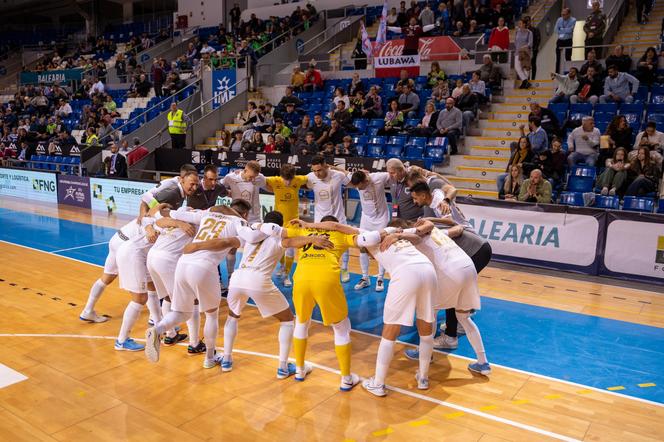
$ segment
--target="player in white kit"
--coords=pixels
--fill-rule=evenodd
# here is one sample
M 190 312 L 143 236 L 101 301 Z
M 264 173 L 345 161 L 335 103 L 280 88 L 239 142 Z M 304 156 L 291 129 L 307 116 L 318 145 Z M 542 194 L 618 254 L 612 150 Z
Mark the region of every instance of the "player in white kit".
M 408 228 L 409 224 L 404 220 L 397 219 L 394 224 L 398 227 L 406 228 L 401 235 L 409 235 L 416 248 L 426 256 L 435 265 L 438 281 L 439 291 L 442 297 L 441 303 L 436 309 L 443 309 L 454 308 L 458 320 L 463 326 L 469 341 L 477 356 L 477 362 L 468 365 L 468 369 L 472 372 L 488 376 L 492 370 L 487 359 L 480 332 L 477 326 L 470 317 L 471 313 L 481 308 L 481 303 L 477 280 L 477 274 L 472 260 L 448 235 L 449 231 L 436 228 L 432 222 L 423 220 L 418 221 L 416 228 Z M 461 225 L 454 228 L 462 229 Z M 413 239 L 412 234 L 418 238 Z
M 368 173 L 364 171 L 356 171 L 351 174 L 351 179 L 350 184 L 359 191 L 362 213 L 360 223 L 360 229 L 368 231 L 379 231 L 385 228 L 390 220 L 385 190 L 389 185 L 389 174 L 385 172 Z M 360 264 L 362 273 L 362 277 L 358 283 L 353 287 L 356 291 L 370 286 L 369 271 L 369 253 L 364 249 L 360 249 Z M 379 262 L 375 290 L 380 292 L 384 290 L 384 277 L 385 269 Z
M 146 331 L 146 356 L 151 362 L 159 361 L 159 348 L 162 334 L 176 325 L 189 319 L 194 311 L 194 301 L 198 300 L 200 308 L 205 312 L 206 319 L 204 329 L 204 336 L 206 344 L 206 357 L 203 364 L 204 368 L 212 368 L 223 363 L 222 355 L 216 355 L 215 345 L 218 332 L 218 312 L 220 301 L 220 284 L 216 269 L 219 264 L 227 255 L 229 246 L 241 227 L 245 225 L 251 208 L 250 204 L 243 200 L 234 200 L 230 207 L 238 214 L 230 215 L 223 213 L 229 209 L 219 206 L 213 207 L 207 211 L 199 212 L 176 212 L 171 215 L 183 221 L 200 225 L 192 243 L 185 246 L 183 255 L 177 263 L 171 310 L 161 321 Z
M 258 230 L 243 226 L 239 232 L 239 237 L 245 241 L 243 256 L 238 269 L 234 272 L 229 284 L 228 301 L 229 312 L 224 328 L 224 350 L 222 371 L 231 371 L 233 362 L 232 351 L 238 328 L 238 323 L 241 313 L 249 298 L 253 300 L 263 318 L 273 317 L 281 323 L 278 334 L 279 350 L 279 362 L 277 370 L 277 379 L 285 379 L 296 373 L 295 365 L 287 362 L 294 331 L 294 316 L 285 297 L 273 283 L 271 275 L 287 248 L 299 248 L 309 244 L 323 248 L 333 248 L 333 244 L 324 236 L 301 236 L 287 239 L 286 229 L 282 229 L 283 219 L 281 213 L 274 211 L 266 214 L 263 225 L 256 225 Z M 241 240 L 236 238 L 234 246 L 239 246 Z
M 264 175 L 260 173 L 260 164 L 256 161 L 249 161 L 243 170 L 237 170 L 228 174 L 223 178 L 222 183 L 228 190 L 228 195 L 233 199 L 241 199 L 246 201 L 252 206 L 247 221 L 251 224 L 260 222 L 261 218 L 260 193 L 260 188 L 266 187 L 266 180 Z M 229 282 L 235 269 L 236 259 L 236 250 L 234 249 L 227 254 L 226 263 Z
M 169 220 L 165 217 L 155 222 L 155 228 L 158 232 L 159 236 L 147 256 L 147 267 L 161 303 L 162 318 L 170 312 L 175 275 L 176 266 L 185 246 L 191 242 L 198 227 L 184 222 L 183 228 L 164 227 Z M 195 305 L 192 316 L 187 322 L 189 337 L 188 354 L 197 354 L 205 352 L 205 344 L 199 339 L 200 315 L 198 305 Z M 178 333 L 174 328 L 165 332 L 164 344 L 173 345 L 185 339 L 187 335 Z M 181 208 L 177 210 L 186 212 L 187 208 Z
M 317 155 L 312 158 L 311 171 L 307 176 L 307 188 L 313 190 L 314 194 L 314 220 L 317 224 L 324 216 L 334 216 L 340 224 L 347 224 L 344 204 L 342 196 L 342 186 L 350 184 L 350 176 L 343 172 L 331 169 L 322 155 Z M 348 270 L 349 255 L 347 250 L 341 257 L 341 282 L 345 283 L 351 279 Z
M 177 176 L 163 180 L 154 187 L 144 193 L 141 197 L 141 202 L 139 210 L 139 219 L 140 219 L 147 214 L 149 210 L 160 203 L 156 200 L 154 196 L 157 192 L 165 188 L 172 187 L 176 187 L 186 175 L 192 172 L 197 173 L 196 167 L 190 164 L 185 164 L 180 167 L 180 174 Z

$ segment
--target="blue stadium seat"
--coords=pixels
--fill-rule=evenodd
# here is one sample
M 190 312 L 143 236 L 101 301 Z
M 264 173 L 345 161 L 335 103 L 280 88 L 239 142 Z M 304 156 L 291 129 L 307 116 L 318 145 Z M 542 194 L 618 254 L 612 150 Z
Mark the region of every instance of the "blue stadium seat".
M 363 145 L 368 143 L 369 137 L 365 135 L 358 135 L 360 136 L 356 136 L 352 137 L 353 144 L 359 145 L 357 144 L 363 144 Z
M 600 113 L 616 114 L 618 109 L 618 105 L 615 103 L 599 103 L 594 106 L 594 110 L 595 114 Z
M 651 198 L 643 198 L 631 196 L 625 196 L 623 202 L 623 210 L 628 211 L 632 211 L 648 213 L 652 213 L 654 209 L 654 200 Z
M 627 104 L 625 103 L 620 105 L 619 114 L 642 114 L 644 110 L 644 105 L 641 103 L 637 103 Z
M 568 109 L 568 103 L 549 103 L 547 107 L 549 109 L 553 112 L 556 113 L 566 113 Z
M 619 210 L 619 200 L 618 196 L 612 196 L 596 195 L 595 201 L 595 205 L 597 208 L 610 209 Z
M 412 144 L 409 144 L 405 146 L 405 157 L 408 159 L 416 159 L 421 160 L 424 154 L 424 148 L 425 147 Z
M 386 143 L 391 144 L 403 146 L 405 145 L 408 138 L 407 136 L 391 136 Z
M 571 104 L 569 110 L 571 115 L 572 114 L 576 114 L 591 115 L 592 111 L 592 104 L 588 103 L 577 103 L 575 104 Z
M 366 145 L 362 144 L 356 144 L 355 146 L 359 156 L 365 156 L 366 152 Z
M 580 207 L 584 206 L 584 201 L 582 193 L 574 192 L 562 192 L 559 199 L 559 204 L 563 205 L 574 206 L 580 206 Z
M 385 156 L 390 158 L 395 157 L 401 157 L 403 150 L 403 146 L 398 144 L 388 144 L 386 147 L 385 152 Z
M 427 138 L 425 137 L 411 137 L 408 142 L 407 144 L 412 145 L 423 147 L 427 144 Z
M 358 118 L 353 121 L 353 125 L 357 128 L 360 133 L 364 133 L 365 132 L 368 125 L 368 119 L 364 119 Z
M 366 132 L 369 137 L 375 137 L 380 129 L 381 128 L 375 127 L 368 127 Z
M 664 198 L 663 198 L 659 200 L 658 209 L 657 208 L 657 213 L 664 213 Z
M 424 158 L 426 169 L 432 169 L 433 165 L 441 163 L 444 159 L 445 154 L 446 150 L 444 147 L 427 147 Z
M 369 143 L 372 144 L 378 144 L 382 145 L 386 144 L 386 140 L 384 136 L 374 136 L 369 139 Z
M 576 166 L 571 168 L 566 189 L 570 192 L 592 192 L 596 175 L 596 170 L 594 167 L 580 166 Z
M 420 120 L 416 118 L 412 118 L 414 119 L 406 119 L 405 123 L 407 126 L 411 126 L 415 127 L 419 124 Z
M 378 157 L 382 157 L 383 155 L 383 145 L 381 144 L 369 144 L 368 146 L 368 150 L 366 154 L 367 156 L 376 158 Z
M 373 128 L 383 128 L 384 126 L 384 120 L 382 119 L 371 119 L 369 122 L 368 127 Z

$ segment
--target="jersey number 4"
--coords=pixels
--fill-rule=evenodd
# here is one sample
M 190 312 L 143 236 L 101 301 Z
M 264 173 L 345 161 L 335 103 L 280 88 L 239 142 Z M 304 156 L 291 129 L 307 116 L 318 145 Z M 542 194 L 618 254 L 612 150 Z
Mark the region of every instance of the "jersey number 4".
M 210 240 L 219 238 L 223 229 L 226 225 L 226 221 L 218 221 L 211 218 L 207 218 L 201 226 L 194 240 L 203 241 Z

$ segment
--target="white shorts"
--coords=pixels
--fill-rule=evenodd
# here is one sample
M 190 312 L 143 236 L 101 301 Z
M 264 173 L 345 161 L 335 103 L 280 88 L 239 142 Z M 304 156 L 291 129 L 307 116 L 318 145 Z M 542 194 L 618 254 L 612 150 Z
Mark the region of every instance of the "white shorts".
M 368 217 L 362 214 L 360 222 L 360 229 L 364 230 L 373 231 L 377 231 L 381 230 L 385 228 L 389 222 L 389 217 L 381 218 L 377 219 Z
M 454 308 L 460 310 L 479 310 L 481 307 L 481 301 L 478 286 L 476 270 L 472 264 L 464 267 L 437 269 L 439 293 L 442 295 L 441 309 Z
M 147 251 L 137 249 L 131 242 L 125 241 L 117 250 L 116 259 L 119 272 L 119 284 L 120 288 L 134 293 L 147 293 L 147 283 L 152 281 L 148 273 L 147 266 Z
M 412 326 L 415 318 L 431 323 L 434 319 L 435 297 L 438 289 L 435 268 L 430 264 L 414 264 L 407 267 L 407 272 L 404 276 L 391 278 L 384 305 L 383 320 L 385 324 Z
M 147 268 L 156 289 L 159 299 L 163 299 L 167 297 L 171 298 L 173 294 L 174 281 L 175 277 L 175 272 L 177 264 L 177 257 L 166 252 L 152 251 L 147 254 Z
M 123 244 L 125 241 L 120 238 L 116 232 L 112 237 L 109 242 L 108 247 L 109 251 L 105 261 L 104 268 L 104 274 L 114 275 L 118 275 L 117 256 L 117 251 L 121 244 Z
M 289 308 L 289 304 L 285 297 L 275 285 L 268 289 L 267 288 L 255 289 L 239 287 L 234 287 L 231 278 L 227 300 L 229 309 L 238 317 L 241 313 L 249 298 L 253 300 L 258 308 L 263 318 L 267 318 L 283 311 Z
M 194 300 L 198 298 L 200 309 L 202 312 L 214 309 L 219 307 L 221 298 L 220 294 L 221 290 L 218 273 L 217 269 L 204 265 L 200 265 L 180 259 L 177 264 L 175 272 L 173 295 L 171 299 L 171 310 L 186 313 L 192 313 L 194 309 Z

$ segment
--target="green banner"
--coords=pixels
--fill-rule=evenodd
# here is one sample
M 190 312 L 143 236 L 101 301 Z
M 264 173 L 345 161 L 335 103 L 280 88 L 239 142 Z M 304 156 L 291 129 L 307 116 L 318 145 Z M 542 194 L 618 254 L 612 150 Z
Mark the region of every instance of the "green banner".
M 63 83 L 73 81 L 80 81 L 83 73 L 83 69 L 70 69 L 66 70 L 54 70 L 39 72 L 21 72 L 21 84 L 33 84 L 46 83 L 44 84 Z

